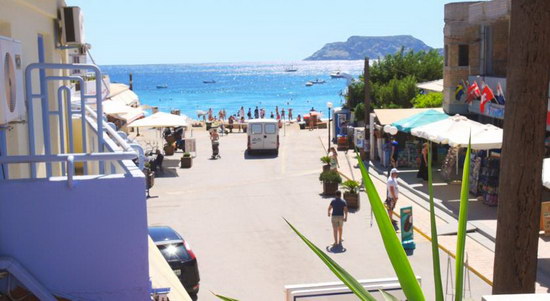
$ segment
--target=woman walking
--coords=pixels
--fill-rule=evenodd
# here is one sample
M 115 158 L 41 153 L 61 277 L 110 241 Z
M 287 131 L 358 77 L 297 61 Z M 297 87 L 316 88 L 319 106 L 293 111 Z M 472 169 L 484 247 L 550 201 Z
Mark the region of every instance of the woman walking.
M 329 151 L 330 152 L 329 157 L 330 155 L 330 169 L 333 170 L 337 170 L 338 166 L 339 167 L 337 151 L 336 150 L 334 147 L 331 147 Z
M 421 178 L 425 181 L 429 180 L 428 179 L 428 163 L 427 159 L 428 151 L 428 143 L 424 143 L 423 146 L 421 153 L 421 156 L 420 161 L 421 159 L 419 170 L 417 174 L 417 178 Z

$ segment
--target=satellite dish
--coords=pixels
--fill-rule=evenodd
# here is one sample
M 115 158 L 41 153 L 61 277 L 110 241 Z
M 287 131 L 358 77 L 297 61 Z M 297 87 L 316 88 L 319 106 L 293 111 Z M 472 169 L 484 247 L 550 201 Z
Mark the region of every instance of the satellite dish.
M 389 133 L 392 135 L 396 135 L 398 133 L 398 129 L 396 127 L 392 126 L 390 126 Z
M 383 127 L 383 131 L 386 133 L 390 133 L 390 131 L 391 125 L 386 125 Z

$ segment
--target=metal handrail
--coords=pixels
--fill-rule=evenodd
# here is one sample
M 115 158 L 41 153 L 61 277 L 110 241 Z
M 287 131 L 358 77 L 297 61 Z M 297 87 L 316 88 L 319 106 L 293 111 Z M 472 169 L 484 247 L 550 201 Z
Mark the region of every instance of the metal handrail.
M 0 164 L 34 163 L 42 163 L 63 162 L 67 161 L 71 157 L 73 157 L 74 162 L 101 161 L 108 161 L 131 160 L 137 158 L 137 153 L 133 151 L 128 152 L 102 153 L 70 153 L 51 155 L 37 155 L 27 156 L 23 155 L 7 156 L 0 156 Z

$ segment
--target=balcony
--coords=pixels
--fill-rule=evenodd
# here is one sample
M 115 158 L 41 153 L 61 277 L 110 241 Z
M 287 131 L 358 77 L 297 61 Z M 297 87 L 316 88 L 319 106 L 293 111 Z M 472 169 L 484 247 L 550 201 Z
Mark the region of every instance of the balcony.
M 37 296 L 36 287 L 42 287 L 42 294 L 70 299 L 89 300 L 151 300 L 151 289 L 149 267 L 149 249 L 144 175 L 132 160 L 138 157 L 133 148 L 101 116 L 101 95 L 81 93 L 80 107 L 75 109 L 67 84 L 71 81 L 83 81 L 79 76 L 45 76 L 46 71 L 86 68 L 101 79 L 101 74 L 95 65 L 65 65 L 40 63 L 28 65 L 26 72 L 26 102 L 29 109 L 26 122 L 23 126 L 28 129 L 28 137 L 19 140 L 9 139 L 4 132 L 0 137 L 0 258 L 7 257 L 34 279 L 19 279 L 10 271 L 12 288 L 18 286 L 31 291 Z M 40 73 L 39 91 L 35 92 L 31 78 L 33 72 Z M 43 91 L 56 91 L 57 99 L 50 101 L 51 93 Z M 91 102 L 97 105 L 97 113 L 87 105 Z M 0 277 L 2 290 L 9 281 Z M 18 154 L 12 149 L 21 149 Z

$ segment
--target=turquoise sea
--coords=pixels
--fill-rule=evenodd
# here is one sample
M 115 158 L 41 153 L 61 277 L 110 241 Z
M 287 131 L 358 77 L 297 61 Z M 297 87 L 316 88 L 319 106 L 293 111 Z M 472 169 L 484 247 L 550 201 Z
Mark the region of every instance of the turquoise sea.
M 342 91 L 346 88 L 346 78 L 332 79 L 330 73 L 337 70 L 348 73 L 356 77 L 363 72 L 363 61 L 299 61 L 295 62 L 225 63 L 155 65 L 117 65 L 101 66 L 102 71 L 110 76 L 112 82 L 128 83 L 129 73 L 133 73 L 134 91 L 139 97 L 142 104 L 158 106 L 161 111 L 169 112 L 173 109 L 180 109 L 182 113 L 192 118 L 197 118 L 197 110 L 207 111 L 210 107 L 216 112 L 224 108 L 228 114 L 236 114 L 241 105 L 247 110 L 257 107 L 265 108 L 267 117 L 278 106 L 285 109 L 292 108 L 295 115 L 307 113 L 312 107 L 321 112 L 326 112 L 326 102 L 332 102 L 336 108 L 343 103 Z M 305 82 L 324 79 L 326 83 L 306 87 Z M 284 72 L 288 67 L 294 67 L 297 72 Z M 159 89 L 156 85 L 166 85 L 169 87 Z M 202 81 L 215 81 L 215 83 L 206 84 Z

